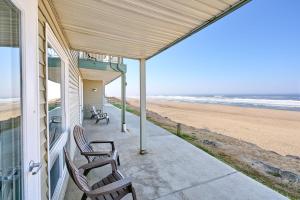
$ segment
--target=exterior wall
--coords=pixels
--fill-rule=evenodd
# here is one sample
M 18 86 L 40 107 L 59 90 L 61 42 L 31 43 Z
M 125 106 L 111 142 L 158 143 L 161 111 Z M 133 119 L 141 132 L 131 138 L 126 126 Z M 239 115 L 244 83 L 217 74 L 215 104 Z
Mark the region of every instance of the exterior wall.
M 38 12 L 39 48 L 39 84 L 40 92 L 39 90 L 40 116 L 40 128 L 41 160 L 43 167 L 41 170 L 41 199 L 49 199 L 48 192 L 49 194 L 48 177 L 48 160 L 47 156 L 48 152 L 47 137 L 47 107 L 46 90 L 47 92 L 46 83 L 46 36 L 45 29 L 46 23 L 48 23 L 62 47 L 64 48 L 68 55 L 69 61 L 69 84 L 68 93 L 64 96 L 69 99 L 69 122 L 70 126 L 69 129 L 69 133 L 72 131 L 75 124 L 79 124 L 79 79 L 80 73 L 78 69 L 78 57 L 77 53 L 69 50 L 69 46 L 67 40 L 66 40 L 56 18 L 57 15 L 53 12 L 53 7 L 48 0 L 39 0 L 38 7 Z M 74 140 L 73 141 L 73 136 L 69 139 L 70 153 L 73 158 L 76 149 Z M 67 181 L 65 179 L 65 184 Z
M 83 80 L 83 95 L 84 113 L 84 117 L 89 119 L 90 115 L 91 106 L 96 106 L 97 109 L 101 109 L 103 108 L 104 90 L 105 87 L 103 81 L 89 80 Z

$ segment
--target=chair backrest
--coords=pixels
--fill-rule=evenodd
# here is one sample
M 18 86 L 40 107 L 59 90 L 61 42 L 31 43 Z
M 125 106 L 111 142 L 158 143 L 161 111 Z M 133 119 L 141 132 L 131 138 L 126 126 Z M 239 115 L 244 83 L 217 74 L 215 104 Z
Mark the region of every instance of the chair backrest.
M 81 126 L 77 125 L 76 124 L 73 130 L 73 133 L 74 139 L 81 153 L 84 152 L 94 152 L 93 148 L 92 147 L 87 140 L 85 136 L 84 130 Z M 92 161 L 94 157 L 88 156 L 85 157 L 89 160 L 87 161 Z
M 64 149 L 64 152 L 66 165 L 69 173 L 73 181 L 74 181 L 78 188 L 84 192 L 92 191 L 89 185 L 88 184 L 87 178 L 81 173 L 71 160 L 64 146 L 63 151 Z
M 95 106 L 92 106 L 92 110 L 93 114 L 97 114 L 97 111 Z

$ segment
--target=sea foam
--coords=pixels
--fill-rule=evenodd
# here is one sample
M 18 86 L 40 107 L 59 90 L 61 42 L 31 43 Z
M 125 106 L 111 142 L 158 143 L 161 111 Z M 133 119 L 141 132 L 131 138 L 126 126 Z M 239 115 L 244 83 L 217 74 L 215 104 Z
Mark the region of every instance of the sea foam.
M 251 95 L 253 96 L 247 95 L 243 95 L 237 96 L 239 95 L 231 96 L 222 95 L 200 96 L 178 96 L 160 95 L 155 96 L 147 96 L 148 99 L 166 100 L 173 101 L 185 102 L 198 103 L 221 104 L 228 105 L 245 106 L 254 107 L 258 107 L 271 108 L 287 110 L 300 110 L 300 96 L 294 95 Z

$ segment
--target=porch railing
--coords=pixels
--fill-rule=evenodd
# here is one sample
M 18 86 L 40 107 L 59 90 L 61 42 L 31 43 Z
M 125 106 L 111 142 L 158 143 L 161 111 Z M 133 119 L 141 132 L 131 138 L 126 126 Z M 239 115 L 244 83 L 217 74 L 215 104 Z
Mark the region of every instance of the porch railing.
M 98 54 L 84 52 L 80 51 L 79 54 L 79 59 L 84 59 L 98 61 L 105 62 L 118 63 L 118 57 L 114 56 Z

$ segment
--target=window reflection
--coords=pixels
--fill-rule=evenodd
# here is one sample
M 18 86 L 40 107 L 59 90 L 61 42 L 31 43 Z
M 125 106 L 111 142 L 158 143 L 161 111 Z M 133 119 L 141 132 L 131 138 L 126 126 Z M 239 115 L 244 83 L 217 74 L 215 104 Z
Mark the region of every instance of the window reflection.
M 56 52 L 51 46 L 52 45 L 48 44 L 47 52 L 48 60 L 48 69 L 47 92 L 48 105 L 49 127 L 49 140 L 50 148 L 52 147 L 61 135 L 63 131 L 63 113 L 62 94 L 62 77 L 63 63 L 61 59 Z
M 0 200 L 10 200 L 12 199 L 16 200 L 21 199 L 22 195 L 22 127 L 21 123 L 22 119 L 21 76 L 21 65 L 20 32 L 19 28 L 20 26 L 20 12 L 9 0 L 0 0 Z

